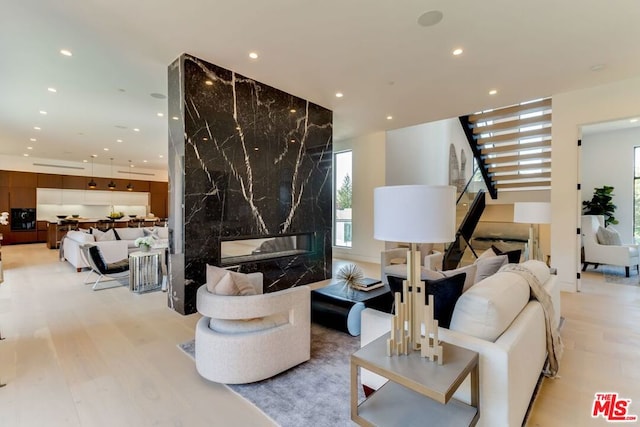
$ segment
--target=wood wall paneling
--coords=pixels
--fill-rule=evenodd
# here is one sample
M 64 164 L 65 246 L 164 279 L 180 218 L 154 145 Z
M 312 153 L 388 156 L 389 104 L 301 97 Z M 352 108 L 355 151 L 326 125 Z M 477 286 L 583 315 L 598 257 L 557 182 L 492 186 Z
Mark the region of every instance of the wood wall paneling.
M 63 188 L 62 179 L 62 175 L 53 174 L 49 174 L 37 173 L 37 188 Z
M 168 183 L 166 182 L 161 182 L 151 181 L 149 182 L 150 188 L 149 192 L 154 193 L 168 193 Z
M 167 205 L 168 193 L 150 193 L 150 212 L 154 214 L 157 217 L 164 218 L 168 217 Z
M 9 193 L 9 203 L 10 207 L 15 208 L 36 208 L 36 190 L 35 186 L 33 187 L 11 187 Z
M 150 182 L 148 181 L 132 180 L 127 180 L 126 179 L 127 185 L 130 181 L 133 186 L 134 187 L 132 191 L 137 192 L 150 192 Z M 125 185 L 125 190 L 126 188 L 126 183 Z
M 10 185 L 10 172 L 8 171 L 0 171 L 0 187 L 9 187 Z
M 61 188 L 66 189 L 88 189 L 88 182 L 92 179 L 82 176 L 62 175 L 62 184 Z
M 24 172 L 10 171 L 10 187 L 19 187 L 36 188 L 37 184 L 37 174 L 29 172 Z

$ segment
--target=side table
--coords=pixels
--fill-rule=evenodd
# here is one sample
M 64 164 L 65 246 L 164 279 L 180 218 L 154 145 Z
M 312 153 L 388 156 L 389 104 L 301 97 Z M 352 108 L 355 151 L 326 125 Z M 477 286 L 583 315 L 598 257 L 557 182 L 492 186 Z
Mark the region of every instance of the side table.
M 159 251 L 137 251 L 129 254 L 129 281 L 130 291 L 141 293 L 160 289 L 161 285 L 161 276 L 160 272 L 161 266 L 160 258 L 161 254 Z
M 390 334 L 388 333 L 363 347 L 351 356 L 351 419 L 358 424 L 364 426 L 425 426 L 475 426 L 480 416 L 479 397 L 479 357 L 477 352 L 443 342 L 443 366 L 420 356 L 420 351 L 415 351 L 407 355 L 389 357 L 386 353 L 386 343 Z M 368 369 L 390 380 L 358 406 L 358 367 Z M 471 374 L 471 406 L 452 398 L 453 394 L 469 374 Z

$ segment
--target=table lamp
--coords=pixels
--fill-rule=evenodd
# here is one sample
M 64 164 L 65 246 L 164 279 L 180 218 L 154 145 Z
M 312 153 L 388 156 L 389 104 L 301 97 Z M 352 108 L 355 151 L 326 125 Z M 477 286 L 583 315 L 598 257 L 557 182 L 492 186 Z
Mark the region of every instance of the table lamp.
M 528 251 L 525 251 L 525 260 L 532 259 L 541 260 L 542 256 L 539 246 L 538 236 L 534 231 L 533 224 L 551 224 L 551 204 L 548 202 L 516 202 L 514 205 L 514 223 L 529 223 L 529 228 Z
M 417 243 L 446 243 L 455 240 L 456 226 L 456 197 L 455 186 L 402 185 L 398 186 L 377 187 L 374 191 L 374 239 L 410 243 L 410 248 L 407 254 L 407 279 L 403 283 L 402 302 L 400 302 L 400 293 L 396 293 L 396 313 L 393 320 L 391 335 L 387 349 L 388 355 L 399 354 L 409 354 L 410 349 L 421 351 L 423 357 L 434 359 L 432 342 L 437 343 L 437 322 L 428 322 L 429 313 L 433 317 L 433 303 L 430 297 L 430 304 L 426 307 L 426 290 L 421 279 L 420 253 L 417 249 Z M 421 334 L 421 325 L 424 319 L 426 328 L 425 339 Z M 441 346 L 440 354 L 434 356 L 442 363 Z M 434 335 L 434 339 L 430 341 L 430 333 Z M 423 345 L 428 342 L 429 349 Z M 409 326 L 405 330 L 405 321 Z

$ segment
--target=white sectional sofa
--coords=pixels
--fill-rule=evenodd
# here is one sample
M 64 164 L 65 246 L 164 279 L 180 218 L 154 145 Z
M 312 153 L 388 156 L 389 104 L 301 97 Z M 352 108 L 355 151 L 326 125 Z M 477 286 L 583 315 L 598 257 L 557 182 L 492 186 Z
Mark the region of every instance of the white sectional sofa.
M 128 258 L 128 253 L 139 249 L 133 244 L 137 238 L 149 235 L 155 238 L 159 246 L 168 242 L 168 227 L 152 227 L 148 228 L 123 228 L 111 229 L 106 232 L 101 232 L 93 230 L 91 233 L 86 231 L 69 231 L 62 242 L 62 257 L 79 271 L 85 267 L 89 267 L 81 255 L 80 245 L 87 243 L 94 243 L 100 247 L 103 256 L 106 262 L 113 262 Z
M 529 285 L 520 275 L 510 272 L 499 272 L 480 281 L 463 293 L 456 303 L 449 329 L 439 328 L 439 338 L 443 341 L 477 351 L 480 357 L 480 418 L 477 425 L 487 427 L 503 427 L 521 426 L 541 372 L 544 367 L 547 353 L 544 315 L 542 306 L 537 300 L 531 299 Z M 361 344 L 363 346 L 390 331 L 391 315 L 367 307 L 362 313 L 362 325 Z M 549 270 L 544 263 L 537 261 L 522 263 L 531 269 L 550 295 L 554 309 L 554 322 L 557 327 L 560 317 L 560 288 L 557 277 L 549 274 Z M 376 390 L 386 382 L 384 378 L 363 369 L 361 373 L 362 384 Z M 468 377 L 453 396 L 457 399 L 470 404 L 470 380 Z

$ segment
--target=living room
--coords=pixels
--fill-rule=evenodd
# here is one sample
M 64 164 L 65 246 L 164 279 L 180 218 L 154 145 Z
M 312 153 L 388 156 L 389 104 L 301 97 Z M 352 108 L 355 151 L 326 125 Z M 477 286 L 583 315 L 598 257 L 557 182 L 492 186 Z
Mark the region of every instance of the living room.
M 640 114 L 640 108 L 637 101 L 640 90 L 640 80 L 631 67 L 626 73 L 612 67 L 616 72 L 609 70 L 589 71 L 591 78 L 583 77 L 589 82 L 574 86 L 569 84 L 559 85 L 557 90 L 535 93 L 536 96 L 553 96 L 553 164 L 552 168 L 553 186 L 547 196 L 551 202 L 553 210 L 549 247 L 552 255 L 552 264 L 558 271 L 558 278 L 566 292 L 563 296 L 563 315 L 567 318 L 572 309 L 565 311 L 565 307 L 584 303 L 573 300 L 587 293 L 588 286 L 585 280 L 576 280 L 579 269 L 579 247 L 576 243 L 575 231 L 578 226 L 579 199 L 576 195 L 576 184 L 581 180 L 578 166 L 579 154 L 576 141 L 580 136 L 580 125 L 620 118 L 632 118 Z M 384 243 L 373 239 L 373 217 L 371 212 L 373 188 L 388 184 L 389 158 L 386 153 L 395 149 L 388 141 L 389 131 L 467 113 L 475 110 L 506 105 L 511 102 L 495 101 L 487 96 L 485 101 L 474 100 L 475 107 L 449 107 L 444 103 L 445 95 L 430 97 L 443 102 L 439 105 L 430 106 L 433 110 L 424 109 L 420 119 L 401 118 L 395 111 L 389 122 L 396 122 L 392 125 L 386 122 L 391 113 L 383 113 L 382 123 L 376 123 L 371 132 L 362 134 L 355 132 L 345 137 L 334 134 L 334 151 L 349 149 L 353 150 L 353 190 L 356 195 L 353 201 L 354 223 L 359 224 L 354 229 L 354 237 L 351 249 L 334 249 L 334 257 L 359 262 L 377 262 L 384 247 Z M 86 289 L 79 288 L 77 297 L 82 304 L 93 302 L 97 299 L 108 306 L 120 303 L 130 307 L 133 311 L 122 314 L 126 318 L 134 318 L 142 315 L 148 310 L 152 317 L 163 318 L 163 327 L 173 331 L 171 352 L 176 343 L 187 340 L 193 332 L 195 325 L 194 318 L 175 320 L 170 316 L 166 318 L 151 306 L 157 306 L 158 310 L 165 307 L 162 301 L 162 294 L 147 295 L 143 298 L 133 299 L 125 293 L 80 293 Z M 3 253 L 7 277 L 13 280 L 24 280 L 21 276 L 12 276 L 21 271 L 29 277 L 36 274 L 22 270 L 21 261 L 41 256 L 30 252 L 33 248 L 25 248 L 26 252 L 18 252 L 22 249 L 15 247 L 5 247 Z M 246 419 L 247 424 L 265 422 L 256 412 L 237 402 L 220 387 L 220 396 L 215 397 L 222 408 L 224 403 L 235 402 L 230 405 L 237 409 L 239 416 L 256 417 Z M 16 164 L 23 164 L 26 171 L 33 171 L 34 167 L 20 155 L 24 146 L 16 153 L 3 153 L 0 169 L 14 170 Z M 340 112 L 345 108 L 332 98 L 334 93 L 326 94 L 317 99 L 335 111 L 337 128 L 341 125 L 348 127 L 348 116 L 340 116 Z M 200 422 L 202 414 L 192 416 L 197 418 L 189 419 L 188 409 L 198 405 L 185 402 L 183 409 L 171 414 L 160 411 L 168 418 L 182 417 L 183 422 L 191 420 L 195 426 Z M 202 380 L 195 380 L 202 382 L 191 389 L 183 389 L 184 393 L 197 400 L 206 408 L 208 400 L 202 396 L 195 398 L 195 394 L 209 390 L 210 384 Z M 164 341 L 169 337 L 161 337 L 160 330 L 153 327 L 147 331 L 158 339 L 149 346 L 165 349 L 170 348 Z M 295 82 L 282 84 L 278 81 L 261 78 L 264 82 L 280 88 L 286 87 L 290 93 L 304 93 L 296 88 Z M 618 388 L 623 397 L 638 399 L 636 390 L 626 388 L 623 384 L 614 383 L 609 389 Z M 16 319 L 5 315 L 10 330 L 17 328 L 19 323 L 28 322 L 28 317 Z M 182 362 L 179 358 L 171 356 L 171 363 L 179 366 L 182 375 L 188 372 L 188 361 Z M 0 288 L 4 293 L 11 291 L 10 305 L 17 304 L 12 297 L 18 298 L 17 289 L 13 285 Z M 131 419 L 135 419 L 146 425 L 150 421 L 144 418 L 147 413 L 159 409 L 155 407 L 145 412 L 133 414 Z M 47 268 L 52 268 L 57 272 L 61 272 L 61 264 L 53 263 L 51 251 L 45 256 L 50 261 Z M 129 336 L 132 341 L 144 346 L 146 337 L 142 334 Z M 26 302 L 27 296 L 23 294 L 20 298 L 25 298 L 25 305 L 38 307 L 46 301 L 36 301 Z M 88 312 L 77 318 L 79 323 L 92 323 Z M 60 320 L 54 320 L 56 316 L 47 317 L 46 322 L 60 322 L 69 321 L 62 312 Z M 357 97 L 356 92 L 349 92 L 346 85 L 338 89 L 344 91 L 346 99 L 350 97 Z M 533 98 L 531 96 L 515 98 L 517 94 L 508 94 L 514 103 Z M 501 200 L 506 204 L 524 200 L 529 201 L 527 195 L 519 195 L 520 199 Z M 94 412 L 82 420 L 89 424 L 92 417 L 101 418 L 102 414 Z M 74 292 L 66 281 L 61 279 L 62 291 Z M 379 273 L 379 266 L 366 271 L 368 276 L 373 277 Z M 233 61 L 228 62 L 220 60 L 231 69 L 241 68 L 239 61 L 236 68 Z M 55 402 L 47 396 L 48 408 L 54 411 Z M 130 158 L 125 149 L 122 155 L 113 155 L 121 160 Z M 27 345 L 22 343 L 11 344 L 11 340 L 1 343 L 4 347 L 16 345 Z M 576 337 L 578 344 L 569 341 L 569 345 L 580 347 L 582 342 Z M 175 378 L 171 386 L 176 388 L 181 379 Z M 620 291 L 628 297 L 631 290 L 625 288 Z M 130 326 L 134 329 L 141 327 L 131 320 Z M 65 369 L 70 370 L 70 362 L 63 362 Z M 83 393 L 75 388 L 72 393 L 76 396 Z M 87 369 L 103 369 L 99 366 L 86 366 Z M 390 84 L 388 80 L 385 86 L 394 87 L 401 83 Z M 68 303 L 60 301 L 60 307 L 69 307 Z M 143 358 L 142 353 L 135 353 L 133 357 Z M 81 157 L 88 157 L 90 153 L 85 150 Z M 71 165 L 82 164 L 79 158 L 75 163 L 66 163 Z M 155 300 L 150 306 L 145 305 L 147 300 Z M 205 57 L 205 59 L 217 62 L 215 57 Z M 173 57 L 164 63 L 165 68 L 175 57 Z M 254 72 L 249 68 L 244 72 L 250 75 Z M 96 390 L 101 390 L 99 383 L 94 383 Z M 13 374 L 9 374 L 8 382 L 12 382 Z M 40 158 L 35 154 L 31 156 L 35 161 Z M 103 163 L 101 167 L 108 171 L 107 165 Z M 589 390 L 590 393 L 608 390 Z M 581 286 L 581 294 L 574 293 Z M 12 355 L 17 347 L 10 347 Z M 582 366 L 583 359 L 574 366 Z M 165 380 L 158 377 L 157 380 L 166 384 Z M 122 418 L 124 424 L 133 423 Z M 103 312 L 101 317 L 108 318 L 107 314 Z M 16 425 L 26 425 L 18 420 Z M 22 314 L 27 317 L 29 309 Z M 94 333 L 88 328 L 86 334 Z M 119 373 L 121 379 L 127 374 Z M 230 417 L 234 416 L 235 411 L 231 411 Z M 140 171 L 144 172 L 146 168 L 140 167 Z M 584 312 L 577 317 L 588 315 Z M 23 355 L 26 347 L 19 352 Z M 173 366 L 163 366 L 169 370 Z M 114 402 L 118 397 L 111 396 Z M 71 276 L 62 276 L 70 280 Z M 117 318 L 119 313 L 112 313 Z M 56 308 L 55 315 L 60 314 Z M 7 137 L 7 141 L 15 139 Z M 30 282 L 34 286 L 38 285 L 34 282 Z M 144 305 L 139 304 L 144 299 Z M 172 398 L 178 396 L 172 393 Z M 14 364 L 15 370 L 19 366 Z M 74 374 L 73 370 L 67 373 Z

